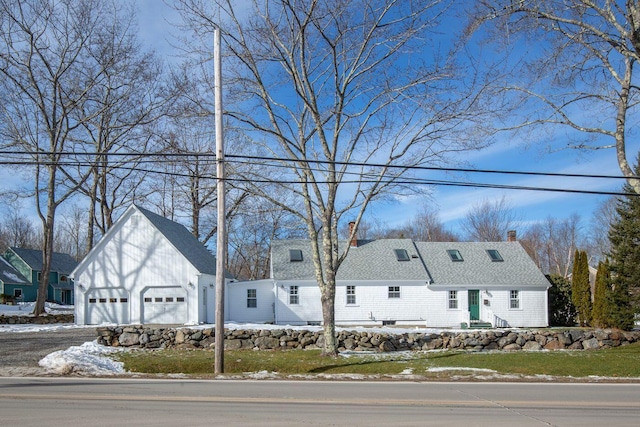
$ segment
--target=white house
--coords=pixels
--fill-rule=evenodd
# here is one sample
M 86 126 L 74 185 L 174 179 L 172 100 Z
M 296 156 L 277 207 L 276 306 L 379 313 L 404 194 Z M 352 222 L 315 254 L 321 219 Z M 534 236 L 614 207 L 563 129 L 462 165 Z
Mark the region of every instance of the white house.
M 414 242 L 409 239 L 383 239 L 371 241 L 357 240 L 351 243 L 348 256 L 339 269 L 336 282 L 335 318 L 338 325 L 375 325 L 410 324 L 431 327 L 488 326 L 501 327 L 543 327 L 548 325 L 547 294 L 549 283 L 517 241 L 484 243 L 468 242 Z M 309 242 L 304 240 L 285 240 L 272 243 L 272 278 L 275 284 L 275 324 L 319 324 L 322 319 L 320 292 L 316 283 Z
M 336 283 L 335 318 L 337 325 L 419 325 L 429 327 L 493 326 L 498 327 L 543 327 L 548 325 L 547 294 L 549 283 L 518 242 L 415 242 L 410 239 L 355 240 L 340 243 L 341 249 L 350 244 L 348 255 L 338 270 Z M 76 322 L 80 324 L 121 323 L 182 324 L 213 323 L 215 319 L 215 258 L 185 227 L 139 207 L 131 206 L 73 271 L 76 295 Z M 301 325 L 323 323 L 320 295 L 308 240 L 282 240 L 272 242 L 270 279 L 251 281 L 234 281 L 227 275 L 225 293 L 225 321 Z
M 133 204 L 119 219 L 75 269 L 71 275 L 74 279 L 76 296 L 75 317 L 77 324 L 93 324 L 110 323 L 185 324 L 210 323 L 215 321 L 215 286 L 216 264 L 215 257 L 183 226 Z M 232 277 L 226 276 L 226 282 L 230 281 Z

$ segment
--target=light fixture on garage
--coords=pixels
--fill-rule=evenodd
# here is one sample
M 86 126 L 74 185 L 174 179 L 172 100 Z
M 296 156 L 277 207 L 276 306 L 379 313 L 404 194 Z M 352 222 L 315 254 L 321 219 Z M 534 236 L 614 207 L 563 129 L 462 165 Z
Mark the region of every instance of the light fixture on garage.
M 83 284 L 78 284 L 78 289 L 82 291 L 84 291 L 84 289 L 85 289 Z
M 215 284 L 214 283 L 210 283 L 209 286 L 210 288 L 214 288 L 215 286 Z
M 188 285 L 191 289 L 195 289 L 195 285 L 193 283 L 189 282 Z

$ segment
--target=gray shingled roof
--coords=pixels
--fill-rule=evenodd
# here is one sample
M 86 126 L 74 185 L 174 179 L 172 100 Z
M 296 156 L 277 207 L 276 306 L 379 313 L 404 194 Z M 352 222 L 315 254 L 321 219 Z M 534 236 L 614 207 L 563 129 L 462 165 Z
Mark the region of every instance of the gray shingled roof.
M 434 286 L 444 285 L 448 286 L 455 285 L 531 286 L 541 286 L 548 287 L 549 283 L 546 278 L 527 254 L 519 242 L 417 242 L 416 246 L 420 252 L 432 278 Z M 450 249 L 457 249 L 463 257 L 463 262 L 453 262 L 446 251 Z M 490 248 L 498 250 L 504 261 L 500 262 L 492 262 L 487 252 Z
M 27 279 L 10 264 L 7 260 L 0 256 L 0 281 L 5 284 L 20 285 L 29 285 L 30 281 Z
M 383 239 L 371 241 L 358 240 L 358 247 L 351 247 L 348 256 L 338 270 L 337 280 L 428 280 L 428 275 L 424 265 L 419 257 L 415 246 L 411 239 Z M 315 280 L 313 261 L 311 255 L 311 248 L 309 240 L 280 240 L 272 243 L 272 252 L 273 278 L 277 280 Z M 303 254 L 303 262 L 289 262 L 289 249 L 300 249 Z M 393 249 L 406 249 L 410 261 L 398 261 Z M 348 243 L 340 242 L 341 247 Z
M 383 239 L 372 241 L 358 241 L 358 247 L 351 248 L 347 257 L 338 272 L 337 280 L 431 280 L 434 286 L 478 286 L 482 285 L 501 286 L 548 286 L 548 281 L 518 242 L 494 242 L 490 243 L 472 242 L 414 242 L 410 239 Z M 272 275 L 275 280 L 315 280 L 309 240 L 280 240 L 272 243 Z M 303 262 L 290 262 L 289 257 L 289 249 L 298 249 L 302 251 Z M 446 249 L 458 249 L 465 261 L 459 262 L 452 262 Z M 410 257 L 410 261 L 398 261 L 393 249 L 405 249 Z M 502 262 L 493 262 L 485 250 L 496 249 L 503 258 Z
M 216 260 L 214 255 L 209 252 L 203 244 L 199 242 L 195 236 L 191 233 L 182 225 L 138 206 L 135 206 L 137 210 L 143 214 L 171 243 L 200 273 L 216 275 Z M 233 278 L 227 271 L 226 278 Z
M 50 271 L 59 273 L 68 274 L 72 272 L 78 264 L 76 260 L 68 254 L 55 252 L 52 255 Z M 41 250 L 28 249 L 11 247 L 10 249 L 24 261 L 32 270 L 41 271 L 43 266 L 43 256 Z

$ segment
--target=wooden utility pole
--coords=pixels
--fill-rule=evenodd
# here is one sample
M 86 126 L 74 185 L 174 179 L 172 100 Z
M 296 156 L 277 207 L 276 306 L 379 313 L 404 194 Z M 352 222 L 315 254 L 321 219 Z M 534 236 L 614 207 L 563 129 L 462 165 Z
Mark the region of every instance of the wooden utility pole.
M 221 72 L 221 50 L 220 29 L 216 27 L 214 33 L 214 74 L 215 124 L 217 179 L 217 243 L 216 266 L 216 309 L 215 332 L 215 374 L 224 374 L 224 298 L 225 276 L 225 261 L 227 257 L 226 236 L 225 182 L 224 148 L 223 133 L 222 83 Z

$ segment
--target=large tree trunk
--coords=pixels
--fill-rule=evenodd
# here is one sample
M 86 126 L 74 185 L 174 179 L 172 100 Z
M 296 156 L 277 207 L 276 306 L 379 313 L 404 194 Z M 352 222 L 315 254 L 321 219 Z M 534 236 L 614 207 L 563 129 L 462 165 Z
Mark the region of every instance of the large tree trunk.
M 325 283 L 323 288 L 321 288 L 321 299 L 323 316 L 324 346 L 322 353 L 325 356 L 329 356 L 334 357 L 338 355 L 338 345 L 336 337 L 335 320 L 335 281 L 332 283 Z

